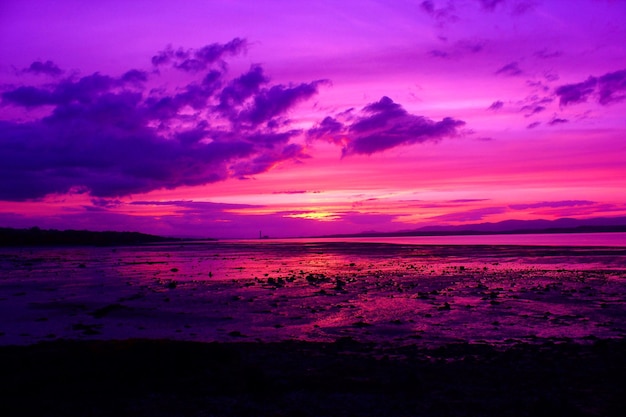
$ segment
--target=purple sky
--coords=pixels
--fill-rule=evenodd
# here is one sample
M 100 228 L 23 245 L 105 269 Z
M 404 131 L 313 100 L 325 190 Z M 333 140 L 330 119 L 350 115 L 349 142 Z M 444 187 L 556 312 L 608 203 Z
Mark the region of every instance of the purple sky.
M 210 1 L 106 1 L 101 2 L 57 1 L 3 2 L 0 14 L 0 227 L 76 228 L 98 230 L 132 230 L 174 236 L 256 237 L 259 231 L 277 237 L 376 230 L 389 231 L 490 221 L 625 216 L 626 206 L 626 1 L 469 0 L 465 1 Z

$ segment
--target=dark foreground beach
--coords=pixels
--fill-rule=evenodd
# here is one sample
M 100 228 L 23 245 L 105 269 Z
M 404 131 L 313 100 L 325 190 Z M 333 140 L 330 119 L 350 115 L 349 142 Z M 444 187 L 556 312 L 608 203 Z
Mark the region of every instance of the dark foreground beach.
M 0 251 L 0 363 L 5 375 L 0 386 L 3 415 L 37 415 L 230 416 L 247 415 L 496 416 L 622 416 L 626 407 L 626 301 L 626 247 L 437 246 L 329 243 L 236 243 L 212 242 L 204 244 L 103 248 L 13 248 Z
M 500 351 L 488 345 L 459 343 L 428 350 L 417 345 L 392 348 L 340 339 L 333 343 L 287 341 L 274 343 L 206 343 L 138 340 L 116 341 L 72 341 L 52 342 L 22 347 L 2 347 L 0 362 L 5 376 L 0 385 L 3 415 L 92 416 L 623 416 L 625 403 L 626 347 L 624 340 L 602 340 L 583 345 L 574 343 L 545 341 L 535 344 L 519 344 Z

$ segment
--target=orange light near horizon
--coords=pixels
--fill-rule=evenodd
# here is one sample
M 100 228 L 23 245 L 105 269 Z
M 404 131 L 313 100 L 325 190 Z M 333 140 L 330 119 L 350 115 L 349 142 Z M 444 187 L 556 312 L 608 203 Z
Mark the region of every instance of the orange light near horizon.
M 325 212 L 310 212 L 306 213 L 292 214 L 285 215 L 282 217 L 293 218 L 298 218 L 314 220 L 328 222 L 340 220 L 341 216 L 331 212 Z

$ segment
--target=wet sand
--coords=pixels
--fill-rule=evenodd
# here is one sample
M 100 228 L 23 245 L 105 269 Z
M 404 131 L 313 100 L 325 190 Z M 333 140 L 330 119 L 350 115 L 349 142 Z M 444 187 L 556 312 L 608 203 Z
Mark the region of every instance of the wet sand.
M 547 415 L 564 414 L 555 410 L 560 407 L 570 415 L 616 415 L 625 397 L 619 381 L 626 374 L 623 355 L 626 332 L 626 248 L 577 248 L 498 246 L 431 246 L 329 243 L 291 244 L 214 242 L 194 245 L 156 245 L 147 247 L 13 249 L 0 251 L 0 339 L 4 367 L 22 378 L 6 388 L 13 399 L 26 392 L 48 399 L 49 415 L 83 414 L 89 404 L 92 415 L 110 415 L 100 395 L 119 397 L 115 415 Z M 119 389 L 129 383 L 133 393 L 121 395 Z M 183 408 L 165 410 L 166 404 Z
M 234 338 L 268 342 L 291 340 L 326 342 L 348 336 L 363 342 L 410 344 L 418 340 L 424 347 L 459 341 L 486 343 L 497 345 L 546 338 L 583 340 L 587 337 L 610 338 L 626 336 L 626 248 L 575 248 L 492 246 L 426 246 L 367 244 L 252 244 L 214 243 L 199 245 L 163 245 L 148 247 L 27 249 L 0 251 L 1 280 L 0 285 L 0 344 L 29 344 L 44 340 L 150 338 L 201 341 L 230 341 Z

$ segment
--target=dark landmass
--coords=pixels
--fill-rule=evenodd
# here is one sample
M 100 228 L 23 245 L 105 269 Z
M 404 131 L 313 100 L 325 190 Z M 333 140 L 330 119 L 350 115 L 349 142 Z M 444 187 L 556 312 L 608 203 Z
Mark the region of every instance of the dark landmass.
M 42 415 L 51 416 L 350 416 L 583 416 L 622 416 L 626 405 L 626 386 L 623 379 L 626 374 L 626 339 L 590 339 L 587 344 L 576 344 L 566 339 L 540 341 L 534 344 L 518 344 L 504 349 L 482 344 L 457 343 L 431 349 L 416 346 L 387 346 L 356 342 L 349 338 L 341 338 L 333 343 L 289 341 L 277 343 L 203 343 L 156 340 L 96 341 L 56 341 L 27 346 L 0 346 L 0 365 L 5 376 L 0 383 L 0 400 L 4 416 Z
M 430 226 L 412 230 L 389 232 L 366 231 L 354 234 L 340 234 L 321 236 L 319 237 L 397 237 L 420 236 L 491 235 L 520 234 L 557 234 L 580 233 L 605 233 L 626 232 L 626 217 L 619 217 L 615 218 L 573 219 L 566 218 L 555 220 L 532 220 L 528 221 L 518 220 L 511 220 L 495 223 L 486 223 L 457 226 Z
M 181 239 L 163 237 L 135 232 L 115 232 L 111 231 L 97 232 L 82 230 L 43 230 L 37 227 L 27 229 L 0 228 L 0 246 L 94 246 L 133 245 L 141 244 L 165 242 L 175 242 L 183 240 Z
M 554 220 L 545 220 L 541 219 L 533 220 L 510 220 L 494 223 L 482 223 L 470 225 L 454 226 L 432 226 L 423 228 L 422 231 L 455 230 L 462 230 L 469 229 L 481 231 L 504 231 L 527 230 L 566 229 L 575 229 L 581 227 L 609 227 L 626 226 L 626 217 L 611 217 L 605 218 L 600 218 L 579 219 L 571 218 L 562 218 Z

